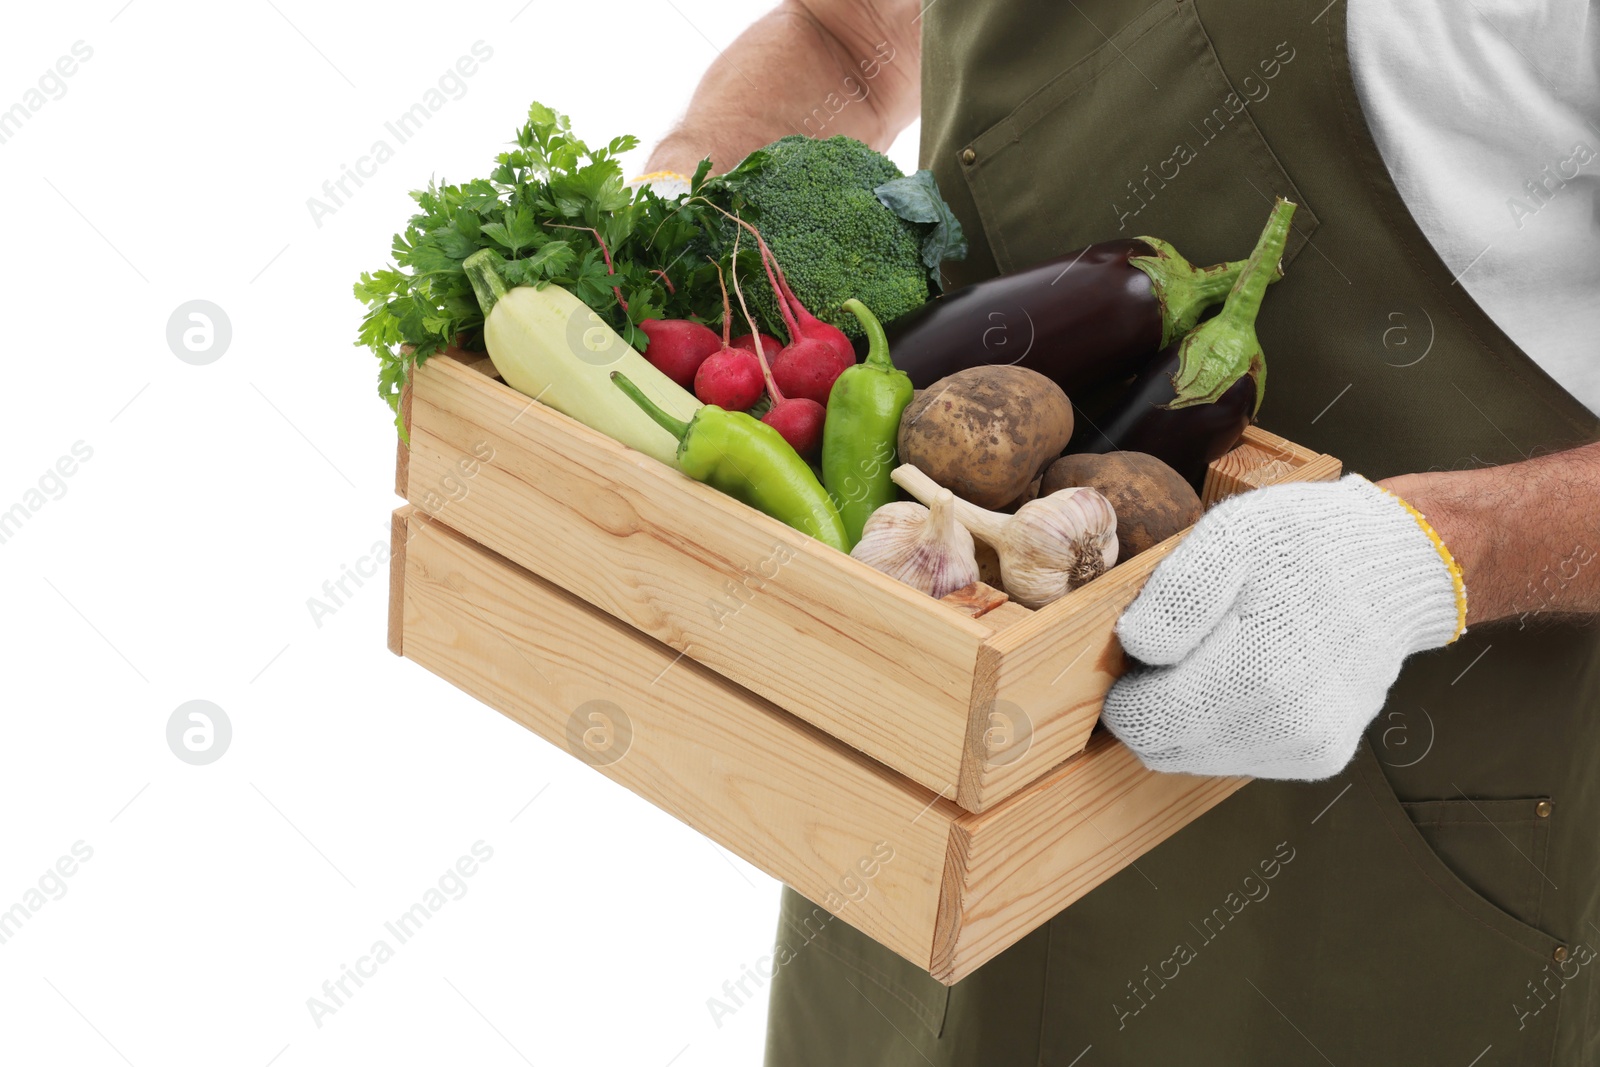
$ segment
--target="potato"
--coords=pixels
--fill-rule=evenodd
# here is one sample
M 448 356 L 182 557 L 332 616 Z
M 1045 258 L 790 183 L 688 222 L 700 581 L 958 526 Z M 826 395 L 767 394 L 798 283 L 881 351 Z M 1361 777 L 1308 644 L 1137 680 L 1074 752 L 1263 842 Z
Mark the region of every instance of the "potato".
M 915 396 L 902 418 L 898 439 L 899 461 L 913 464 L 960 497 L 987 509 L 1001 509 L 1023 495 L 1044 467 L 1062 451 L 1073 433 L 1073 415 L 1070 401 L 1060 387 L 1040 373 L 1013 365 L 973 367 L 942 378 Z
M 1101 455 L 1079 454 L 1065 456 L 1055 461 L 1045 472 L 1039 494 L 1045 495 L 1067 487 L 1094 487 L 1110 501 L 1117 516 L 1119 563 L 1149 548 L 1197 521 L 1202 511 L 1198 495 L 1182 476 L 1156 457 L 1140 452 L 1112 452 Z

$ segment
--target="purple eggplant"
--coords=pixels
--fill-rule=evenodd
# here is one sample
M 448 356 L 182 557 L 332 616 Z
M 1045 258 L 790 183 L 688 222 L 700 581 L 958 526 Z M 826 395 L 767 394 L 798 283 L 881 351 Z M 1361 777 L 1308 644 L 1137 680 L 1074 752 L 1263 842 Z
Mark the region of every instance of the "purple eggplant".
M 1229 293 L 1243 264 L 1238 262 L 1197 269 L 1158 237 L 1103 242 L 1011 274 L 999 276 L 954 290 L 887 324 L 886 331 L 895 361 L 920 389 L 956 371 L 987 364 L 1018 364 L 1047 375 L 1075 400 L 1100 383 L 1124 380 L 1144 369 L 1158 352 L 1190 331 L 1203 314 Z
M 1255 331 L 1255 321 L 1268 284 L 1281 274 L 1281 259 L 1296 204 L 1279 198 L 1251 256 L 1244 265 L 1220 312 L 1163 351 L 1160 358 L 1139 374 L 1118 401 L 1094 420 L 1082 419 L 1068 453 L 1102 453 L 1120 450 L 1146 452 L 1163 460 L 1199 489 L 1209 463 L 1234 447 L 1258 411 L 1265 393 L 1266 361 Z
M 1180 367 L 1180 345 L 1172 345 L 1162 353 L 1161 358 L 1128 386 L 1119 403 L 1093 421 L 1079 411 L 1076 433 L 1066 453 L 1144 452 L 1155 456 L 1172 467 L 1200 492 L 1209 463 L 1234 447 L 1250 424 L 1257 391 L 1255 381 L 1247 376 L 1236 382 L 1213 403 L 1176 409 L 1168 406 L 1178 398 L 1171 381 Z

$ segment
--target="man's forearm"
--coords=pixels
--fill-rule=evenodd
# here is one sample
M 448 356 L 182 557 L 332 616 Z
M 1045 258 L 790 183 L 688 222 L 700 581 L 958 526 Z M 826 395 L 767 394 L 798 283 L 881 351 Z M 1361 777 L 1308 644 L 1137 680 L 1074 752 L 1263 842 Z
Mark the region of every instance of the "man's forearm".
M 1419 510 L 1438 532 L 1462 569 L 1468 595 L 1468 625 L 1511 617 L 1530 619 L 1541 614 L 1600 614 L 1600 443 L 1565 452 L 1513 464 L 1476 470 L 1402 475 L 1380 483 Z
M 654 148 L 647 169 L 692 173 L 700 160 L 709 155 L 715 172 L 726 170 L 755 149 L 789 133 L 816 136 L 849 135 L 882 151 L 917 114 L 920 101 L 919 9 L 915 0 L 866 3 L 856 0 L 785 1 L 749 27 L 705 72 L 680 123 Z

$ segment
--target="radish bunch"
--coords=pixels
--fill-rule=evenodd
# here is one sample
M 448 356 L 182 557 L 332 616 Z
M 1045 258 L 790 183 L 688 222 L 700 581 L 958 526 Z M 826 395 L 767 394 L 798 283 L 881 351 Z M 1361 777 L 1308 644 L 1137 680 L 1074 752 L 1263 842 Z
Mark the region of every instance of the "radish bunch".
M 793 293 L 777 259 L 756 227 L 734 215 L 715 208 L 738 226 L 733 247 L 734 289 L 751 333 L 731 339 L 731 306 L 722 267 L 716 263 L 723 301 L 722 337 L 701 323 L 688 320 L 646 320 L 638 324 L 650 339 L 644 357 L 680 385 L 691 386 L 699 401 L 729 410 L 748 411 L 767 393 L 773 405 L 761 420 L 774 427 L 799 454 L 811 460 L 819 451 L 828 398 L 836 378 L 856 362 L 853 345 L 841 330 L 813 316 Z M 786 345 L 760 331 L 746 307 L 735 265 L 743 230 L 753 235 L 760 251 L 762 264 L 781 311 L 790 340 Z
M 853 345 L 843 331 L 818 319 L 807 310 L 790 288 L 778 262 L 758 230 L 748 222 L 726 212 L 721 213 L 755 237 L 769 281 L 784 319 L 790 341 L 780 349 L 771 364 L 771 373 L 781 390 L 791 397 L 811 400 L 825 407 L 834 380 L 856 361 Z

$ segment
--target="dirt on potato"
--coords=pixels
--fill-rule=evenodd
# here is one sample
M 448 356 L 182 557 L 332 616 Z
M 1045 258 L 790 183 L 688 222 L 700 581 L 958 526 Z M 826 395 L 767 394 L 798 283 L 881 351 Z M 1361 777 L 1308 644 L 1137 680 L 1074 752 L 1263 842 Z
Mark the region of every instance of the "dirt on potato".
M 912 463 L 960 497 L 987 509 L 1002 509 L 1022 496 L 1043 468 L 1064 449 L 1073 429 L 1073 411 L 1066 394 L 1051 380 L 1033 370 L 1012 366 L 986 366 L 967 369 L 939 380 L 917 394 L 903 416 L 897 441 L 901 461 Z
M 1198 496 L 1188 482 L 1174 469 L 1156 457 L 1140 452 L 1112 452 L 1103 454 L 1078 454 L 1061 457 L 1047 468 L 1040 487 L 1040 496 L 1068 487 L 1092 487 L 1107 497 L 1116 513 L 1120 563 L 1162 541 L 1197 521 L 1203 510 Z

